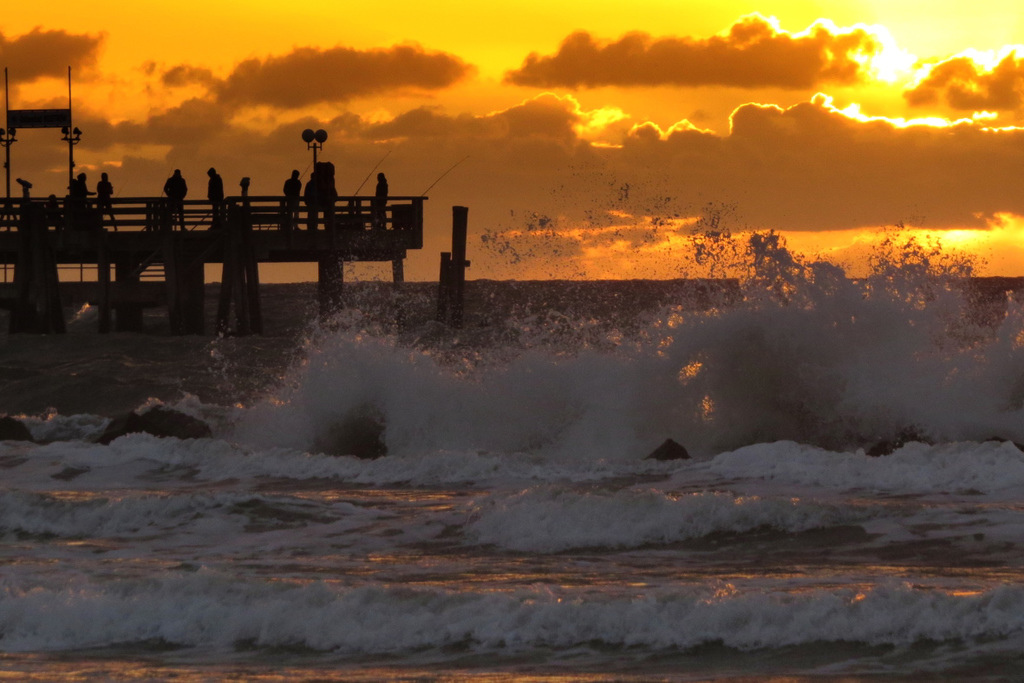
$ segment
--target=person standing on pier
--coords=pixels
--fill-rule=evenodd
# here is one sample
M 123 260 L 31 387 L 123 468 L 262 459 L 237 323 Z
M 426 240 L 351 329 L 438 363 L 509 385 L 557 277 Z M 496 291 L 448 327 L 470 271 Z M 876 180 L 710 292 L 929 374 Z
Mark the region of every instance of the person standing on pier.
M 386 223 L 386 208 L 389 190 L 387 180 L 384 172 L 377 173 L 377 182 L 372 206 L 371 223 L 373 228 L 384 228 Z
M 316 170 L 316 197 L 319 207 L 323 210 L 325 230 L 333 231 L 335 224 L 335 206 L 338 195 L 335 183 L 335 168 L 333 162 L 318 162 Z
M 85 173 L 81 173 L 69 184 L 69 197 L 79 203 L 84 204 L 90 194 L 95 194 L 87 189 L 87 177 Z
M 314 170 L 310 175 L 303 192 L 303 200 L 307 208 L 307 230 L 311 231 L 315 231 L 317 227 L 319 215 L 319 209 L 316 194 L 316 174 Z
M 171 176 L 165 183 L 163 190 L 169 201 L 169 207 L 173 221 L 176 218 L 181 231 L 185 231 L 184 208 L 184 200 L 188 192 L 187 184 L 179 169 L 176 169 Z
M 211 229 L 221 229 L 223 226 L 224 190 L 222 177 L 216 171 L 212 166 L 208 171 L 209 178 L 207 195 L 211 205 L 212 216 L 211 223 Z
M 101 174 L 101 179 L 97 184 L 96 197 L 97 195 L 97 207 L 101 220 L 104 212 L 110 217 L 111 225 L 114 231 L 117 232 L 116 220 L 112 208 L 112 204 L 111 200 L 113 192 L 113 188 L 107 173 L 105 172 Z
M 68 185 L 68 206 L 71 217 L 71 224 L 74 229 L 81 230 L 91 229 L 95 226 L 92 220 L 92 212 L 89 206 L 88 196 L 95 193 L 88 190 L 87 183 L 87 177 L 85 173 L 81 173 Z
M 299 213 L 299 203 L 302 192 L 302 184 L 300 178 L 300 174 L 298 170 L 293 170 L 289 179 L 286 180 L 283 187 L 283 193 L 286 199 L 286 204 L 287 216 L 285 225 L 287 230 L 298 229 Z

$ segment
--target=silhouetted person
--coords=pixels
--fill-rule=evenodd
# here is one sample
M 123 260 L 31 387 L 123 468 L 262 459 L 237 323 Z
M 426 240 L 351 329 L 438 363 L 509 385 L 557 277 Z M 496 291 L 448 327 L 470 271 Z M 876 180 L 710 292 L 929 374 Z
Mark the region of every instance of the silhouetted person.
M 110 218 L 111 224 L 114 230 L 117 231 L 116 220 L 113 212 L 111 199 L 113 194 L 113 187 L 109 180 L 108 174 L 105 172 L 101 174 L 101 179 L 97 184 L 96 197 L 97 195 L 97 209 L 102 220 L 102 214 L 106 213 Z
M 69 197 L 77 202 L 84 202 L 90 194 L 94 194 L 87 189 L 87 177 L 85 173 L 80 173 L 76 178 L 72 180 L 69 186 Z
M 371 222 L 373 228 L 384 228 L 386 221 L 386 207 L 389 189 L 385 173 L 381 172 L 377 174 L 377 181 L 374 198 L 372 202 Z
M 286 227 L 287 230 L 297 229 L 299 218 L 299 203 L 303 188 L 300 178 L 300 174 L 298 170 L 293 170 L 289 179 L 284 182 L 283 189 L 283 193 L 286 199 L 287 222 Z
M 177 219 L 180 230 L 185 231 L 184 210 L 184 200 L 187 195 L 188 190 L 186 182 L 182 175 L 180 170 L 176 169 L 173 173 L 171 177 L 167 179 L 163 188 L 163 192 L 167 196 L 172 219 Z
M 209 177 L 207 196 L 211 204 L 212 217 L 211 222 L 211 229 L 219 229 L 223 227 L 224 192 L 223 181 L 220 175 L 216 171 L 212 166 L 207 173 Z
M 316 170 L 316 197 L 319 208 L 323 210 L 325 230 L 334 230 L 335 206 L 338 195 L 335 184 L 335 169 L 332 162 L 318 162 Z
M 68 197 L 73 229 L 84 230 L 94 227 L 91 223 L 91 213 L 87 198 L 94 193 L 88 190 L 87 183 L 87 177 L 85 173 L 81 173 L 70 182 Z
M 305 186 L 303 193 L 303 199 L 304 203 L 307 208 L 307 229 L 314 232 L 317 228 L 319 213 L 319 209 L 316 194 L 316 175 L 315 171 L 310 174 L 310 177 Z

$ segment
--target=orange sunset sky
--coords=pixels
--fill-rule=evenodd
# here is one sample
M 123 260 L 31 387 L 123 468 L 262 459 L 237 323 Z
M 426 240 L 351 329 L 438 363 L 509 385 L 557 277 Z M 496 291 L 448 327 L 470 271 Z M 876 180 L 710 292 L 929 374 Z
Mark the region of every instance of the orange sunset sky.
M 330 133 L 320 158 L 335 162 L 339 194 L 353 194 L 379 161 L 395 196 L 428 194 L 425 247 L 406 262 L 409 279 L 436 279 L 438 252 L 449 248 L 451 205 L 470 206 L 470 278 L 536 278 L 677 277 L 689 274 L 684 236 L 712 215 L 731 231 L 778 229 L 796 250 L 851 264 L 878 228 L 900 224 L 941 234 L 942 244 L 980 255 L 983 274 L 1024 276 L 1024 11 L 1018 1 L 926 2 L 915 0 L 784 1 L 546 0 L 489 3 L 456 1 L 364 3 L 196 2 L 91 2 L 9 2 L 0 16 L 0 64 L 10 71 L 10 109 L 67 107 L 67 67 L 72 66 L 74 123 L 84 132 L 74 157 L 93 188 L 102 170 L 109 173 L 119 197 L 157 195 L 171 170 L 181 168 L 194 198 L 205 197 L 206 168 L 216 166 L 230 191 L 250 175 L 253 194 L 277 194 L 293 167 L 308 175 L 311 155 L 299 135 L 308 126 Z M 66 193 L 68 152 L 57 130 L 21 130 L 11 150 L 12 174 L 32 180 L 34 196 Z M 313 277 L 297 267 L 287 277 Z

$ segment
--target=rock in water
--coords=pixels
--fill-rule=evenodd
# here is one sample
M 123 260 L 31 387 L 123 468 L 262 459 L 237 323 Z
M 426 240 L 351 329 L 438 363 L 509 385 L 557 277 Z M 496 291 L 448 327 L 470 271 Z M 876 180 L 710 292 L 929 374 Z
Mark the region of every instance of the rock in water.
M 33 441 L 33 437 L 27 427 L 20 421 L 14 418 L 7 416 L 0 416 L 0 441 L 8 440 L 11 441 Z
M 313 447 L 315 451 L 338 456 L 352 456 L 363 459 L 374 459 L 387 455 L 387 448 L 384 441 L 385 421 L 379 410 L 371 406 L 364 406 L 351 412 L 339 422 L 333 425 L 319 437 Z
M 932 440 L 921 432 L 917 427 L 912 426 L 910 427 L 905 427 L 890 438 L 883 438 L 876 442 L 865 451 L 866 455 L 873 457 L 880 457 L 890 455 L 907 444 L 913 442 L 918 442 L 928 444 L 933 444 Z
M 133 412 L 113 419 L 97 441 L 102 444 L 108 444 L 115 439 L 130 433 L 147 433 L 160 437 L 174 437 L 182 439 L 193 438 L 206 438 L 212 436 L 212 431 L 206 422 L 174 410 L 159 406 L 140 415 Z
M 690 457 L 685 447 L 679 444 L 670 438 L 668 438 L 657 448 L 648 455 L 645 459 L 650 459 L 663 461 L 674 460 L 689 459 Z

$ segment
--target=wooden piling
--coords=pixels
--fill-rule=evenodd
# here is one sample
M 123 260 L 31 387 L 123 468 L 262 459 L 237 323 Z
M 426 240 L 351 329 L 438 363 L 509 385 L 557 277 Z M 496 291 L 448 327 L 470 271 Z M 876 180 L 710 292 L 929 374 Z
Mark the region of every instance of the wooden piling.
M 437 301 L 437 308 L 436 321 L 444 323 L 449 323 L 449 313 L 451 298 L 450 290 L 451 286 L 450 280 L 451 274 L 451 252 L 442 252 L 440 256 L 439 283 Z
M 223 244 L 223 264 L 221 290 L 218 306 L 217 321 L 218 334 L 230 334 L 230 321 L 230 307 L 234 304 L 236 324 L 234 333 L 238 335 L 261 333 L 263 328 L 259 294 L 258 265 L 254 252 L 251 237 L 251 217 L 246 207 L 231 203 L 228 208 L 228 215 Z
M 13 333 L 25 332 L 34 333 L 64 333 L 66 329 L 61 302 L 56 260 L 48 236 L 48 228 L 45 211 L 41 206 L 29 204 L 24 206 L 19 224 L 19 246 L 17 263 L 15 272 L 16 300 L 10 319 L 9 330 Z
M 318 280 L 317 287 L 320 319 L 325 319 L 338 310 L 343 306 L 344 264 L 341 256 L 336 250 L 318 258 Z
M 118 297 L 113 305 L 114 313 L 114 330 L 120 332 L 143 332 L 143 307 L 141 303 Z M 134 253 L 129 252 L 120 254 L 116 257 L 114 265 L 116 289 L 121 295 L 132 290 L 140 283 L 140 273 L 139 269 L 141 262 Z
M 111 286 L 110 271 L 111 264 L 107 247 L 107 233 L 104 229 L 98 237 L 97 250 L 98 320 L 98 331 L 103 334 L 109 333 L 111 329 L 111 301 L 110 290 Z
M 451 321 L 452 327 L 461 328 L 463 321 L 464 304 L 465 270 L 469 264 L 466 258 L 468 223 L 468 207 L 458 206 L 453 206 L 452 247 L 451 263 L 452 273 L 452 290 Z
M 452 243 L 452 252 L 442 252 L 439 279 L 437 320 L 456 328 L 461 327 L 463 323 L 464 303 L 465 270 L 470 264 L 466 257 L 468 218 L 468 207 L 453 206 Z

